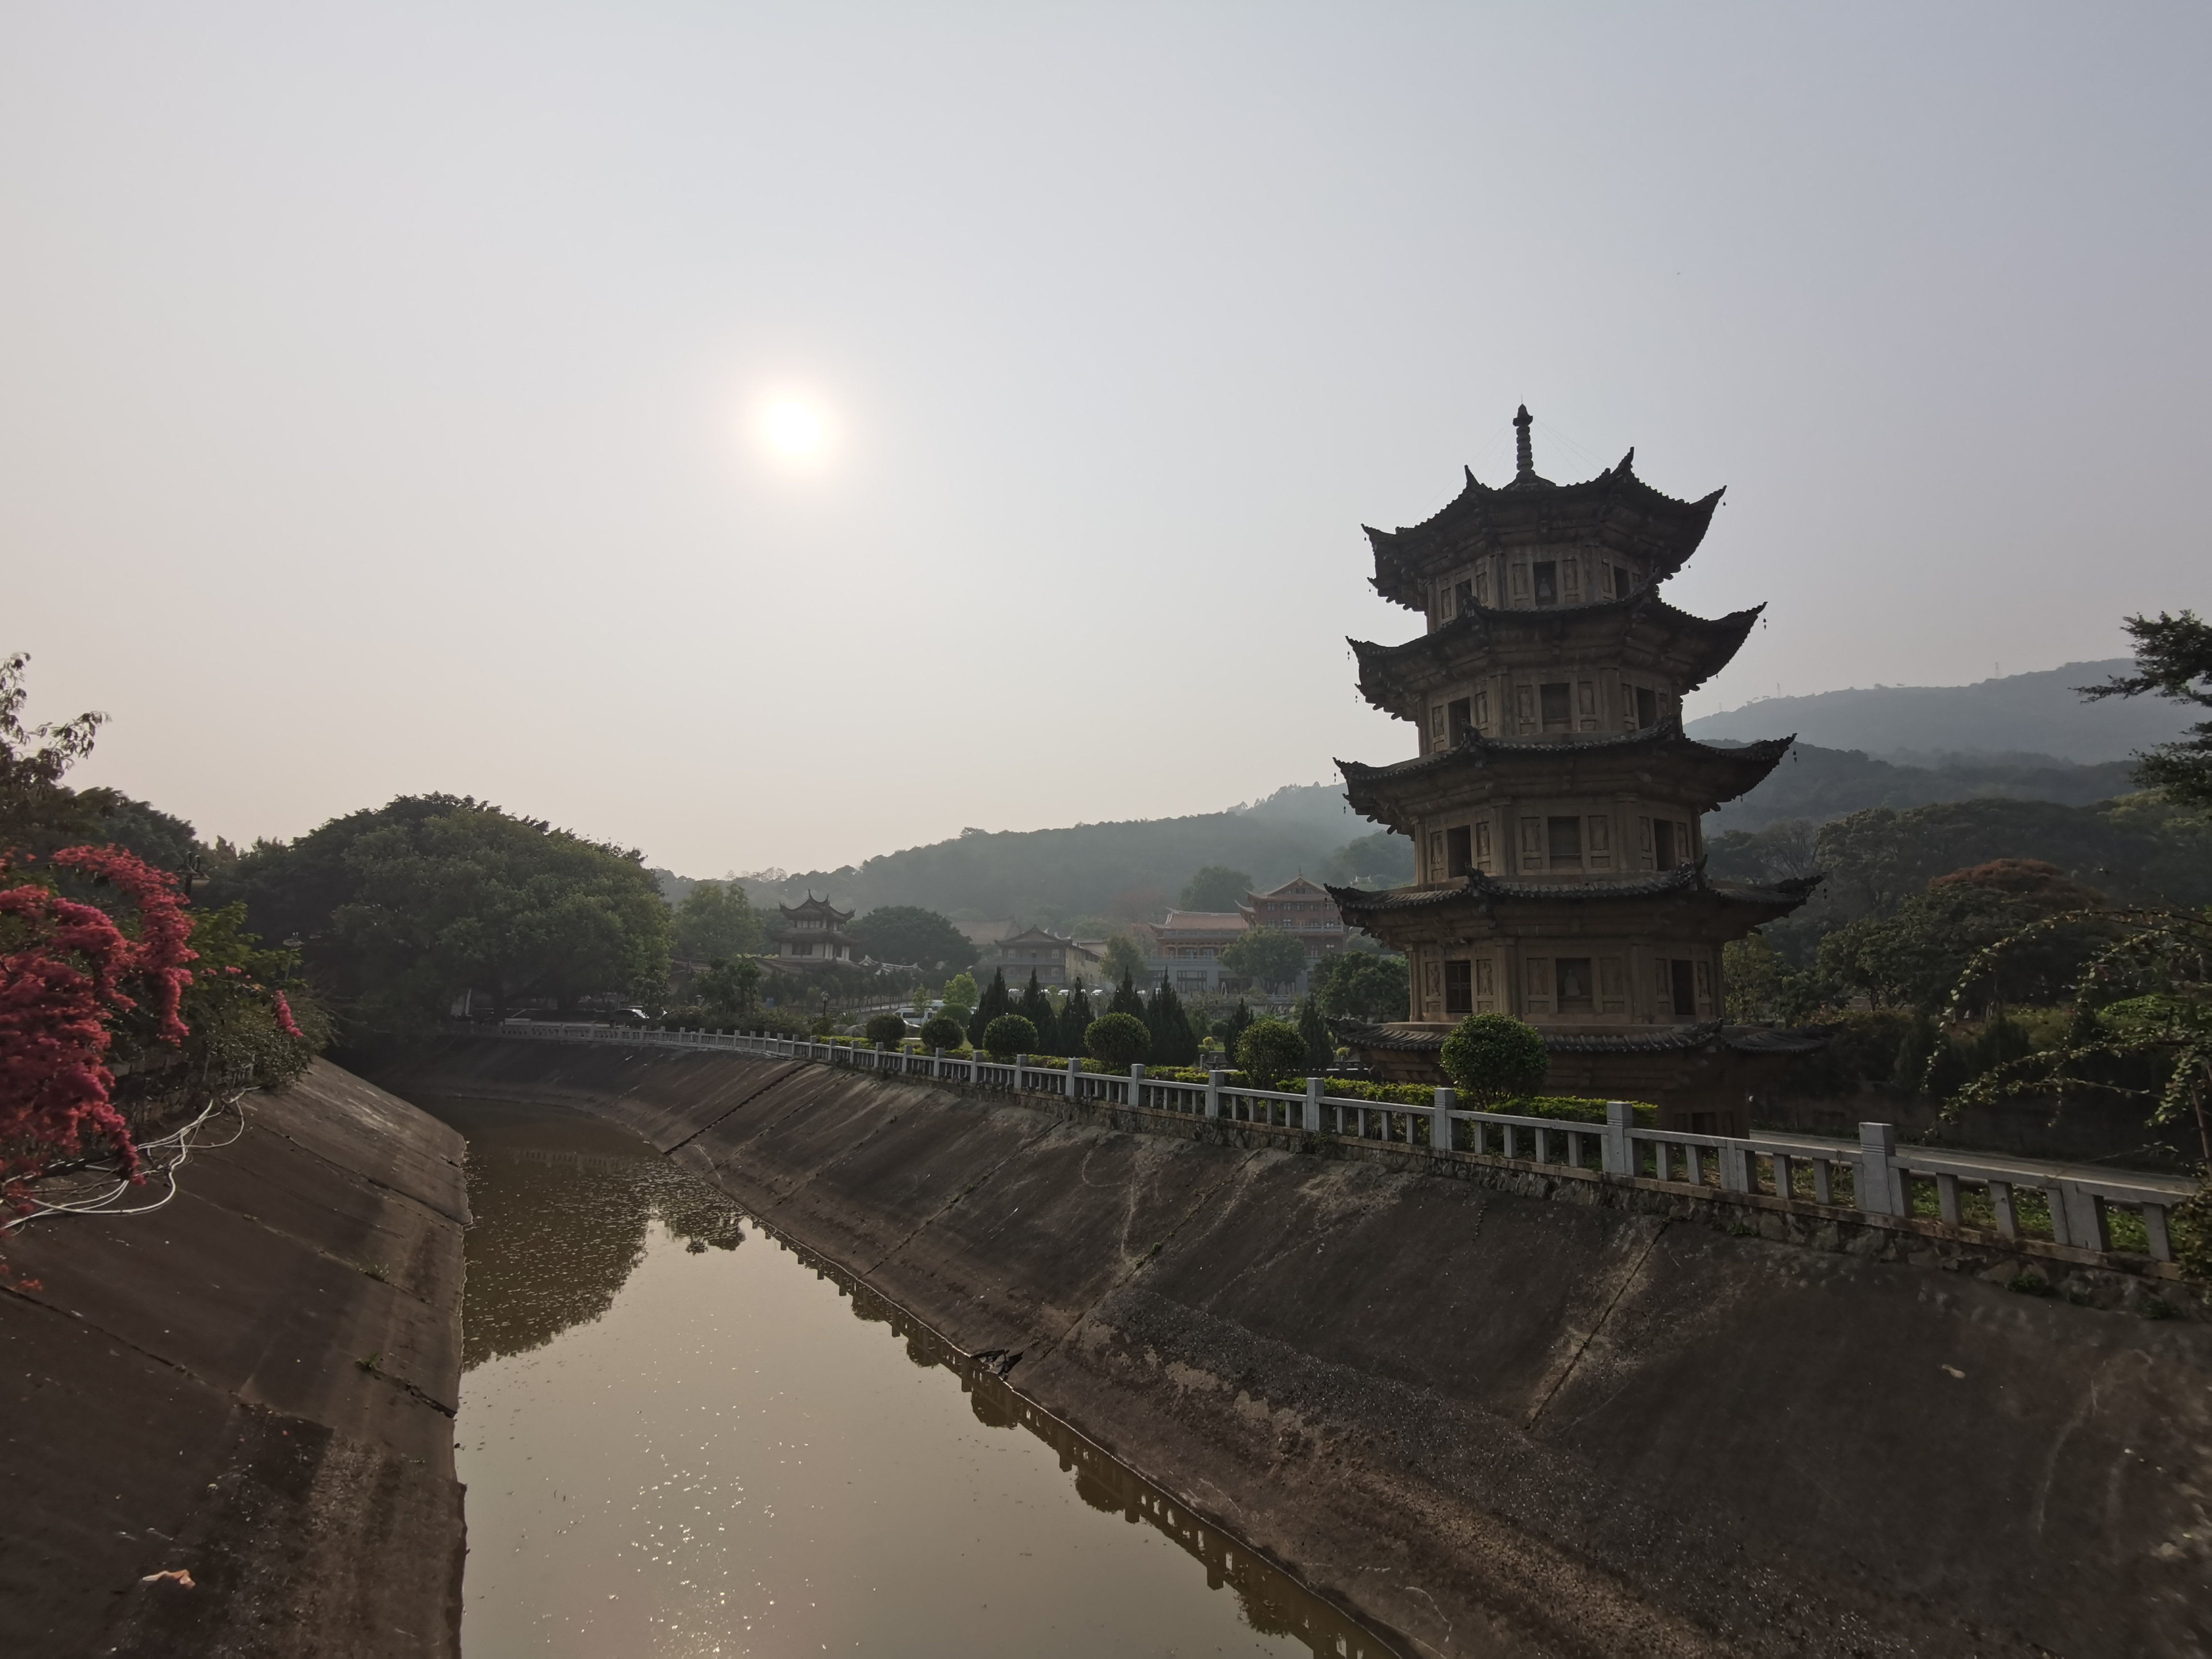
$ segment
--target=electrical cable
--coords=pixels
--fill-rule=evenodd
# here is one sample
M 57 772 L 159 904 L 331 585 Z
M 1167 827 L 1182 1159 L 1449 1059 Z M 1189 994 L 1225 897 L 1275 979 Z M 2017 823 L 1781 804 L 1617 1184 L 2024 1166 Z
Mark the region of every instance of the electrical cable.
M 173 1200 L 179 1191 L 175 1173 L 189 1163 L 195 1150 L 218 1150 L 240 1139 L 246 1126 L 245 1112 L 238 1105 L 248 1091 L 240 1089 L 225 1098 L 213 1098 L 195 1117 L 172 1132 L 138 1145 L 142 1167 L 137 1178 L 121 1175 L 119 1160 L 112 1158 L 78 1164 L 70 1173 L 99 1174 L 113 1182 L 96 1194 L 31 1199 L 32 1207 L 23 1213 L 0 1219 L 0 1237 L 32 1219 L 48 1215 L 94 1215 L 131 1216 L 151 1213 Z M 238 1107 L 238 1127 L 226 1140 L 210 1142 L 196 1141 L 193 1134 L 219 1112 Z M 167 1190 L 152 1203 L 118 1208 L 117 1200 L 156 1176 L 164 1181 Z M 145 1167 L 150 1153 L 152 1168 Z

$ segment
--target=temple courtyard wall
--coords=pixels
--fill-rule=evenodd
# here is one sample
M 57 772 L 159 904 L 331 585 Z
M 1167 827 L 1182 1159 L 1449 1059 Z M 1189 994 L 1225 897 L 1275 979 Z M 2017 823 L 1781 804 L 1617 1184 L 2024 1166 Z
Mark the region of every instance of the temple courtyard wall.
M 562 1103 L 624 1121 L 805 1249 L 867 1283 L 969 1353 L 1000 1353 L 1012 1387 L 1395 1638 L 1407 1654 L 2138 1654 L 2201 1652 L 2212 1644 L 2212 1325 L 2170 1279 L 2155 1303 L 2113 1295 L 2110 1273 L 2051 1259 L 2059 1296 L 2014 1294 L 1985 1259 L 1899 1227 L 1828 1225 L 1818 1238 L 1753 1212 L 1733 1226 L 1643 1182 L 1554 1181 L 1511 1169 L 1431 1169 L 1405 1147 L 1316 1152 L 1293 1133 L 1231 1124 L 1145 1125 L 1133 1114 L 738 1054 L 459 1038 L 379 1077 L 394 1092 Z

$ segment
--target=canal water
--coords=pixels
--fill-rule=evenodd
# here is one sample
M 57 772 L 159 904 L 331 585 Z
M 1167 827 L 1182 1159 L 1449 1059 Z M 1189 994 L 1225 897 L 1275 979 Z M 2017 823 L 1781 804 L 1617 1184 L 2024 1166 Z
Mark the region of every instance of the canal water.
M 450 1100 L 423 1103 L 468 1136 L 471 1206 L 457 1462 L 468 1490 L 464 1659 L 538 1655 L 706 1659 L 709 1656 L 1281 1655 L 1382 1659 L 1390 1650 L 1063 1425 L 1028 1407 L 1006 1383 L 838 1271 L 805 1256 L 621 1127 L 570 1109 Z

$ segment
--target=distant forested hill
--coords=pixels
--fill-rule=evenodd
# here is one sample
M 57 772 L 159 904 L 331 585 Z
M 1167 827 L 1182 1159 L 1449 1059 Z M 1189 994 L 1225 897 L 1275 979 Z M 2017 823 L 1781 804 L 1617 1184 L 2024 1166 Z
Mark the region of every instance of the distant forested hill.
M 749 877 L 744 883 L 756 905 L 790 902 L 810 890 L 847 908 L 900 904 L 1049 921 L 1084 915 L 1124 920 L 1158 920 L 1197 870 L 1212 864 L 1248 871 L 1263 888 L 1304 872 L 1317 879 L 1381 885 L 1412 879 L 1412 844 L 1348 813 L 1336 785 L 1290 786 L 1248 807 L 1175 818 L 1105 823 L 1026 832 L 967 830 L 955 839 L 871 858 L 856 867 L 796 873 L 778 883 Z
M 2081 807 L 2132 792 L 2130 762 L 2075 765 L 2045 756 L 1943 757 L 1926 766 L 1900 764 L 1872 757 L 1863 752 L 1822 748 L 1801 740 L 1763 784 L 1706 820 L 1707 835 L 1757 830 L 1782 820 L 1804 817 L 1818 823 L 1871 807 L 1907 808 L 1936 803 L 1984 799 L 2048 801 Z
M 1836 750 L 1858 750 L 1875 757 L 1922 762 L 1941 756 L 2046 757 L 2079 763 L 2118 763 L 2136 750 L 2179 737 L 2191 718 L 2185 708 L 2151 697 L 2083 702 L 2075 689 L 2134 671 L 2132 659 L 2075 664 L 1954 687 L 1881 686 L 1763 700 L 1687 722 L 1687 735 L 1704 740 L 1748 741 L 1795 733 L 1806 743 Z
M 810 890 L 860 911 L 890 903 L 1053 924 L 1077 916 L 1157 921 L 1196 871 L 1212 864 L 1247 871 L 1264 888 L 1303 872 L 1317 879 L 1382 887 L 1413 879 L 1412 843 L 1347 812 L 1339 785 L 1290 786 L 1249 806 L 1176 818 L 1113 822 L 1024 832 L 966 830 L 957 838 L 874 857 L 856 866 L 793 873 L 781 881 L 748 877 L 744 884 L 757 906 L 794 902 Z M 2128 793 L 2133 787 L 2124 760 L 2078 765 L 2045 753 L 1940 756 L 1917 766 L 1802 741 L 1762 786 L 1707 821 L 1709 834 L 1756 830 L 1790 818 L 1821 823 L 1865 809 L 1986 799 L 2050 802 L 2081 807 Z M 2090 665 L 2058 672 L 2081 684 L 2120 665 Z M 659 872 L 673 902 L 690 885 L 687 879 Z

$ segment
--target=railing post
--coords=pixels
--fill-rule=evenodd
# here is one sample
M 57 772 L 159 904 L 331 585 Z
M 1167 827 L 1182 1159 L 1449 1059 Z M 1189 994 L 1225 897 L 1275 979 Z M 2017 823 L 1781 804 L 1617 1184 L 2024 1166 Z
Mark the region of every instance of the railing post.
M 1635 1146 L 1629 1133 L 1634 1125 L 1634 1109 L 1631 1103 L 1613 1101 L 1607 1103 L 1607 1125 L 1601 1141 L 1603 1171 L 1609 1175 L 1632 1176 L 1636 1172 Z
M 1016 1093 L 1024 1092 L 1025 1086 L 1025 1077 L 1028 1056 L 1024 1054 L 1018 1053 L 1015 1059 L 1013 1084 Z
M 1324 1077 L 1310 1076 L 1307 1079 L 1303 1118 L 1303 1130 L 1308 1133 L 1319 1133 L 1322 1125 L 1322 1103 L 1326 1080 Z
M 2098 1198 L 2073 1182 L 2056 1182 L 2052 1199 L 2054 1216 L 2063 1202 L 2065 1212 L 2067 1243 L 2076 1248 L 2103 1252 L 2110 1249 L 2104 1215 Z
M 1861 1147 L 1856 1206 L 1866 1212 L 1901 1217 L 1907 1213 L 1903 1174 L 1895 1159 L 1895 1127 L 1888 1122 L 1861 1122 Z
M 1133 1109 L 1140 1107 L 1142 1103 L 1141 1085 L 1148 1067 L 1144 1063 L 1139 1062 L 1130 1065 L 1129 1074 L 1127 1104 Z
M 939 1079 L 943 1077 L 944 1058 L 944 1048 L 939 1045 L 934 1049 L 932 1060 L 931 1077 L 934 1079 Z
M 1432 1153 L 1455 1151 L 1452 1122 L 1449 1114 L 1456 1109 L 1456 1090 L 1449 1086 L 1439 1086 L 1435 1089 L 1431 1121 Z
M 1726 1139 L 1718 1149 L 1718 1162 L 1721 1188 L 1727 1191 L 1747 1193 L 1755 1190 L 1753 1173 L 1754 1155 L 1746 1142 Z
M 872 1063 L 874 1070 L 880 1073 L 884 1068 L 884 1045 L 879 1042 L 873 1045 L 874 1055 Z
M 1219 1067 L 1207 1070 L 1207 1079 L 1204 1098 L 1203 1115 L 1209 1119 L 1218 1119 L 1220 1114 L 1220 1091 L 1224 1073 Z
M 2139 1206 L 2147 1240 L 2148 1252 L 2154 1261 L 2171 1261 L 2173 1258 L 2166 1222 L 2166 1206 L 2146 1201 Z
M 1070 1056 L 1067 1060 L 1066 1089 L 1066 1097 L 1072 1103 L 1079 1098 L 1079 1080 L 1081 1074 L 1081 1063 L 1079 1056 Z

